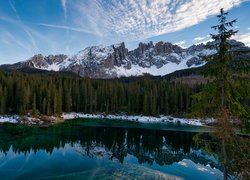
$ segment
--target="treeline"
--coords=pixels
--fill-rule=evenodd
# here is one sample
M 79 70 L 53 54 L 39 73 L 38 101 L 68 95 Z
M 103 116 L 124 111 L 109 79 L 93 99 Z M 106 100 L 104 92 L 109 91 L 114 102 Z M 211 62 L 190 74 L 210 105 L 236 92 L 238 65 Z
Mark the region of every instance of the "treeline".
M 47 75 L 39 74 L 33 75 L 16 72 L 0 72 L 0 114 L 12 114 L 16 113 L 21 114 L 33 113 L 34 114 L 59 115 L 63 112 L 69 112 L 100 113 L 120 113 L 152 115 L 166 114 L 171 115 L 182 115 L 189 112 L 192 103 L 191 98 L 192 95 L 200 90 L 201 85 L 194 86 L 172 83 L 161 78 L 157 79 L 151 79 L 148 75 L 140 78 L 125 80 L 126 79 L 104 80 L 98 80 L 59 74 Z

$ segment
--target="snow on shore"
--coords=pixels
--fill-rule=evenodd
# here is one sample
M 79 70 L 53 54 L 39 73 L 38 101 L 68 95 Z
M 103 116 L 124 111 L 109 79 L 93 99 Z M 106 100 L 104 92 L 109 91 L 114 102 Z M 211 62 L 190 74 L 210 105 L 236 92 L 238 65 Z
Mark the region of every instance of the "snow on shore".
M 78 118 L 89 118 L 89 119 L 93 118 L 106 120 L 105 119 L 117 120 L 134 121 L 144 123 L 166 123 L 185 124 L 197 126 L 203 126 L 214 122 L 214 119 L 208 119 L 204 120 L 196 119 L 191 119 L 179 118 L 168 116 L 164 116 L 162 115 L 158 117 L 148 116 L 138 116 L 120 115 L 116 115 L 96 114 L 90 114 L 76 113 L 73 112 L 69 113 L 63 113 L 62 117 L 65 120 L 73 119 Z M 11 123 L 17 123 L 20 116 L 16 115 L 3 115 L 5 116 L 0 116 L 0 123 L 8 122 Z
M 0 116 L 0 123 L 6 122 L 13 123 L 17 123 L 17 119 L 20 117 L 16 115 L 11 115 L 13 116 L 9 115 L 11 116 L 4 115 L 6 116 Z
M 122 120 L 135 121 L 145 123 L 160 123 L 167 122 L 185 124 L 193 125 L 198 126 L 203 126 L 209 123 L 215 122 L 214 121 L 213 119 L 202 120 L 202 121 L 199 119 L 190 119 L 180 118 L 176 118 L 169 116 L 164 116 L 162 115 L 158 117 L 146 116 L 137 116 L 119 115 L 114 115 L 96 114 L 91 114 L 73 113 L 63 113 L 63 115 L 62 115 L 65 120 L 79 118 L 90 118 L 105 119 Z

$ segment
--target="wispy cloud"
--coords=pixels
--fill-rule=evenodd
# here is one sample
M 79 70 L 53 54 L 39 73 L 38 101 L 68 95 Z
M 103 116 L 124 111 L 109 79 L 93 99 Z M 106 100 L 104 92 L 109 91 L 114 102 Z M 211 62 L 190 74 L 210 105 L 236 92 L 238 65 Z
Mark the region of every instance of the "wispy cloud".
M 37 53 L 65 53 L 65 50 L 70 53 L 77 51 L 87 46 L 98 44 L 109 44 L 124 41 L 135 44 L 139 40 L 143 40 L 148 38 L 155 39 L 159 39 L 163 37 L 159 35 L 175 32 L 175 34 L 171 34 L 164 36 L 167 39 L 183 47 L 192 43 L 206 43 L 211 37 L 203 36 L 201 31 L 197 36 L 195 31 L 188 34 L 189 29 L 184 30 L 183 36 L 179 36 L 178 31 L 199 23 L 218 13 L 222 6 L 226 11 L 240 4 L 247 0 L 225 0 L 221 1 L 215 0 L 121 0 L 58 0 L 54 2 L 53 7 L 48 9 L 49 3 L 42 3 L 39 1 L 35 1 L 32 12 L 29 8 L 29 2 L 24 1 L 25 5 L 18 1 L 14 0 L 0 1 L 5 5 L 1 8 L 0 17 L 0 21 L 2 21 L 4 26 L 0 28 L 0 39 L 2 43 L 0 50 L 1 54 L 5 53 L 5 57 L 10 58 L 8 53 L 18 50 L 20 55 L 26 54 L 26 56 Z M 239 40 L 249 43 L 249 36 L 242 34 L 237 36 Z M 250 32 L 249 25 L 244 31 Z M 179 37 L 183 37 L 186 41 L 182 41 Z M 29 11 L 31 17 L 26 17 Z M 245 27 L 239 24 L 240 28 Z
M 16 16 L 17 20 L 19 23 L 21 27 L 25 32 L 29 38 L 29 39 L 31 42 L 34 49 L 38 49 L 37 45 L 36 44 L 35 40 L 30 32 L 28 28 L 22 21 L 20 17 L 13 1 L 12 0 L 8 0 L 9 3 L 12 9 Z
M 51 24 L 39 23 L 35 23 L 36 25 L 48 27 L 53 28 L 59 29 L 63 29 L 72 31 L 85 33 L 94 34 L 94 32 L 89 31 L 82 28 L 78 28 L 67 26 L 59 25 Z
M 11 8 L 14 12 L 18 20 L 21 21 L 21 19 L 16 9 L 13 1 L 12 0 L 8 0 L 9 3 Z
M 0 15 L 0 20 L 10 23 L 15 24 L 17 24 L 15 25 L 20 24 L 18 23 L 20 22 L 15 19 L 8 17 L 6 17 L 2 15 Z
M 45 34 L 35 30 L 16 19 L 14 19 L 10 17 L 0 16 L 0 20 L 4 21 L 13 25 L 17 28 L 16 29 L 20 30 L 19 35 L 16 35 L 14 32 L 12 35 L 11 31 L 1 30 L 0 33 L 0 40 L 5 44 L 4 48 L 11 47 L 12 47 L 12 52 L 14 48 L 16 52 L 17 49 L 19 49 L 19 55 L 22 54 L 18 60 L 23 60 L 20 58 L 28 57 L 33 55 L 37 53 L 41 53 L 41 48 L 44 47 L 49 50 L 50 53 L 55 53 L 58 49 L 62 43 L 62 41 L 59 42 L 58 39 L 56 39 L 55 35 Z M 39 42 L 39 46 L 35 47 L 34 47 L 33 43 L 30 42 L 30 37 L 32 37 L 33 41 Z M 9 55 L 6 57 L 10 58 L 16 55 L 12 54 L 14 55 Z M 6 52 L 0 52 L 3 54 L 7 54 L 7 50 Z M 33 23 L 29 23 L 30 26 Z M 28 31 L 29 35 L 26 35 Z M 25 33 L 20 33 L 23 32 Z M 23 55 L 25 54 L 26 56 Z
M 31 47 L 22 41 L 18 40 L 18 38 L 17 38 L 9 32 L 6 32 L 5 36 L 6 36 L 8 40 L 7 41 L 7 42 L 11 42 L 14 43 L 20 47 L 28 51 L 30 52 L 28 53 L 32 53 L 32 47 Z
M 245 0 L 226 0 L 222 1 L 214 0 L 207 1 L 203 0 L 192 0 L 188 1 L 184 0 L 175 1 L 163 0 L 153 0 L 155 1 L 141 0 L 108 1 L 95 0 L 88 0 L 84 1 L 79 1 L 75 2 L 67 1 L 67 3 L 75 3 L 76 14 L 75 17 L 80 17 L 76 22 L 80 25 L 84 25 L 88 24 L 89 29 L 106 36 L 109 35 L 115 35 L 132 39 L 141 39 L 172 32 L 186 28 L 196 24 L 204 20 L 209 16 L 217 14 L 220 8 L 222 7 L 227 10 L 243 2 Z
M 109 17 L 112 16 L 109 12 L 108 7 L 108 3 L 106 7 L 105 2 L 107 1 L 100 2 L 97 0 L 87 0 L 83 1 L 79 0 L 77 0 L 73 3 L 72 1 L 68 1 L 69 4 L 74 12 L 72 14 L 72 20 L 76 25 L 77 26 L 82 28 L 90 32 L 91 32 L 100 37 L 107 35 L 111 33 L 111 34 L 115 33 L 112 28 L 110 19 L 115 17 Z
M 246 32 L 248 33 L 240 34 L 236 34 L 233 38 L 244 43 L 246 45 L 250 47 L 250 32 Z
M 64 17 L 66 20 L 67 16 L 67 5 L 66 7 L 67 0 L 61 0 L 61 4 L 64 12 Z

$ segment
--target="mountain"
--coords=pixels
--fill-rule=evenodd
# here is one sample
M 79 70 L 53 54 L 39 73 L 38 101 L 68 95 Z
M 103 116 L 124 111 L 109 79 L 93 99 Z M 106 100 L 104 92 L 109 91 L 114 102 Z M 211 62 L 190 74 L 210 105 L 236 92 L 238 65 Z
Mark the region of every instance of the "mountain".
M 162 76 L 173 72 L 177 70 L 185 69 L 202 66 L 204 64 L 203 57 L 210 55 L 215 54 L 216 50 L 212 49 L 208 49 L 206 45 L 211 45 L 213 42 L 206 44 L 193 45 L 188 48 L 183 48 L 177 45 L 174 45 L 168 42 L 163 42 L 161 41 L 153 45 L 153 42 L 145 43 L 140 43 L 136 49 L 130 51 L 126 48 L 125 43 L 122 43 L 109 46 L 94 46 L 86 48 L 71 56 L 61 54 L 59 55 L 54 55 L 44 56 L 40 54 L 36 55 L 25 61 L 24 61 L 9 65 L 1 65 L 0 68 L 5 69 L 14 69 L 31 68 L 43 70 L 73 72 L 83 77 L 98 78 L 108 78 L 136 76 L 142 75 L 146 73 L 157 76 Z M 231 39 L 230 43 L 233 47 L 232 50 L 250 50 L 242 43 Z

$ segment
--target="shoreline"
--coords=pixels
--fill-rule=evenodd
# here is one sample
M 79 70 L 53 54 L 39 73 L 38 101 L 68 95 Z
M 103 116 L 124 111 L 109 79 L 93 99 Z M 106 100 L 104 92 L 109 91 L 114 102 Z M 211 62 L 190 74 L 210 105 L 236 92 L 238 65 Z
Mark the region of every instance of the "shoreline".
M 36 118 L 27 116 L 11 115 L 6 115 L 0 116 L 0 123 L 13 123 L 24 124 L 33 125 L 48 126 L 52 124 L 60 123 L 64 122 L 68 120 L 71 120 L 79 118 L 92 119 L 99 119 L 106 120 L 104 119 L 114 120 L 118 120 L 131 121 L 143 123 L 164 123 L 183 124 L 197 126 L 208 126 L 214 123 L 215 122 L 213 118 L 205 119 L 194 119 L 180 118 L 169 116 L 161 115 L 157 117 L 151 116 L 136 115 L 136 116 L 129 115 L 123 114 L 91 114 L 79 113 L 71 112 L 69 113 L 64 113 L 60 116 L 59 117 L 53 116 L 48 116 L 42 115 Z
M 143 123 L 167 123 L 182 124 L 198 126 L 207 126 L 210 124 L 214 123 L 214 119 L 210 118 L 211 119 L 202 120 L 204 119 L 193 119 L 181 118 L 169 116 L 161 115 L 157 117 L 153 116 L 149 116 L 137 115 L 134 116 L 130 115 L 122 115 L 116 114 L 118 115 L 106 114 L 94 114 L 74 113 L 63 113 L 62 117 L 63 115 L 64 120 L 69 120 L 78 118 L 95 119 L 93 118 L 102 119 L 116 120 L 133 121 Z

